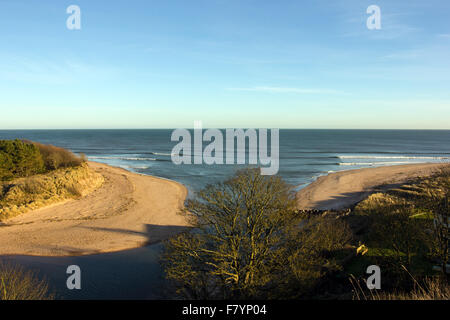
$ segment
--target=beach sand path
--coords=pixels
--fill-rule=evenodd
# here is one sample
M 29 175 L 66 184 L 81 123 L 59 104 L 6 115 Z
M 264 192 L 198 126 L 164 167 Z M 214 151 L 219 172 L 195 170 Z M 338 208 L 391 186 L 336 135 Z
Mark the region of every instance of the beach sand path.
M 429 176 L 443 168 L 446 164 L 427 163 L 429 164 L 419 164 L 399 165 L 360 169 L 344 171 L 329 174 L 329 175 L 320 177 L 315 181 L 297 193 L 297 204 L 299 209 L 308 210 L 312 209 L 325 210 L 339 210 L 351 207 L 364 199 L 374 192 L 384 191 L 402 184 L 415 178 Z
M 158 242 L 186 229 L 188 225 L 184 217 L 178 214 L 187 195 L 187 189 L 182 185 L 176 182 L 160 178 L 133 173 L 125 170 L 94 162 L 89 162 L 90 167 L 104 176 L 105 182 L 99 189 L 77 200 L 71 200 L 29 212 L 8 220 L 0 225 L 0 255 L 15 254 L 50 256 L 58 256 L 81 255 L 122 250 L 138 247 L 146 244 Z

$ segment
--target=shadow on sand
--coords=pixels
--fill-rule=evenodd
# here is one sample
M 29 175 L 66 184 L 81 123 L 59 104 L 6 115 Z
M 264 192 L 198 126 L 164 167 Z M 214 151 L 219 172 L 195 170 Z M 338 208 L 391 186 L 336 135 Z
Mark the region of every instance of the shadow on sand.
M 414 180 L 409 181 L 404 182 L 387 184 L 376 186 L 367 191 L 355 192 L 340 193 L 333 196 L 326 200 L 318 201 L 314 203 L 314 208 L 321 210 L 340 210 L 349 208 L 353 208 L 357 204 L 372 194 L 379 192 L 383 192 L 400 187 L 405 184 L 409 183 Z
M 19 264 L 38 273 L 40 277 L 45 277 L 48 281 L 51 288 L 56 294 L 58 299 L 168 299 L 164 294 L 166 287 L 163 273 L 159 261 L 163 246 L 162 242 L 156 243 L 152 240 L 159 234 L 175 234 L 189 229 L 185 227 L 171 226 L 146 225 L 146 232 L 140 232 L 148 238 L 148 245 L 137 248 L 108 253 L 97 253 L 80 256 L 50 257 L 37 256 L 15 255 L 0 256 L 0 261 L 15 264 Z M 66 286 L 67 276 L 66 271 L 69 265 L 78 265 L 81 269 L 81 290 L 69 290 Z M 106 231 L 125 233 L 136 232 L 125 229 L 102 229 Z M 80 248 L 71 248 L 74 254 L 85 252 Z

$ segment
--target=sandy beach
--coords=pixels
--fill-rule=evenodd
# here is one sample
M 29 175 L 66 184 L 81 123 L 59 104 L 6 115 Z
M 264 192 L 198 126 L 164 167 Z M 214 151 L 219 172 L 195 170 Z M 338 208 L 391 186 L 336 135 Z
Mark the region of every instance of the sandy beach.
M 375 192 L 389 189 L 415 178 L 431 175 L 447 164 L 427 163 L 429 164 L 421 164 L 399 165 L 343 171 L 329 174 L 329 175 L 320 177 L 315 181 L 297 193 L 297 201 L 299 209 L 316 209 L 323 210 L 334 209 L 338 210 L 348 208 L 354 205 L 364 199 L 369 195 Z
M 170 180 L 133 173 L 123 169 L 89 161 L 90 167 L 104 176 L 105 182 L 102 187 L 78 200 L 72 200 L 29 212 L 8 220 L 0 226 L 0 255 L 73 256 L 117 251 L 134 248 L 161 241 L 185 229 L 188 225 L 184 218 L 177 214 L 182 206 L 188 190 L 181 184 Z M 311 184 L 297 193 L 298 205 L 300 209 L 341 209 L 350 207 L 374 192 L 387 189 L 417 177 L 430 175 L 439 170 L 444 164 L 412 164 L 350 170 L 334 173 L 319 178 Z
M 104 176 L 105 182 L 102 187 L 84 197 L 29 212 L 8 220 L 0 226 L 0 255 L 12 255 L 10 254 L 49 256 L 63 256 L 82 255 L 116 251 L 139 247 L 146 244 L 155 243 L 183 230 L 188 226 L 183 217 L 177 214 L 182 206 L 188 190 L 182 185 L 176 182 L 160 178 L 133 173 L 125 170 L 94 162 L 89 162 L 90 167 Z

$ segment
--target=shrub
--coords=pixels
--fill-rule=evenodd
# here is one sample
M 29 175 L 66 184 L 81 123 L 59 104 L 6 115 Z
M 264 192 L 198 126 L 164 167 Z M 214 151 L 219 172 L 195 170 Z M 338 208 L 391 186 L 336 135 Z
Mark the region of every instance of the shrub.
M 431 250 L 432 255 L 439 260 L 442 274 L 446 275 L 447 264 L 448 264 L 450 257 L 450 176 L 450 167 L 443 168 L 440 173 L 432 177 L 431 181 L 425 181 L 424 183 L 426 192 L 428 196 L 421 201 L 421 203 L 424 207 L 432 212 L 434 220 L 433 223 L 433 244 Z M 446 276 L 450 279 L 450 274 Z
M 54 295 L 50 293 L 48 285 L 45 281 L 38 278 L 35 273 L 26 270 L 19 266 L 7 265 L 0 262 L 0 300 L 49 300 L 54 298 Z
M 273 288 L 271 291 L 271 297 L 279 299 L 291 299 L 304 298 L 308 296 L 313 296 L 318 293 L 320 284 L 327 280 L 329 283 L 327 276 L 342 270 L 342 266 L 336 257 L 336 253 L 347 247 L 352 239 L 352 234 L 347 224 L 341 219 L 320 216 L 316 217 L 311 217 L 302 221 L 301 227 L 291 226 L 291 230 L 287 237 L 287 241 L 283 243 L 277 258 L 278 266 L 277 265 L 278 272 L 273 272 Z
M 13 179 L 34 175 L 61 168 L 76 167 L 87 161 L 85 155 L 77 156 L 68 150 L 50 145 L 46 145 L 25 140 L 23 141 L 17 139 L 15 140 L 0 140 L 0 181 L 9 181 Z
M 367 259 L 373 264 L 381 265 L 384 272 L 384 283 L 392 289 L 400 286 L 404 290 L 412 286 L 409 274 L 403 270 L 405 266 L 413 276 L 420 277 L 433 274 L 433 266 L 439 264 L 444 277 L 449 257 L 449 228 L 445 221 L 449 221 L 450 177 L 448 165 L 443 167 L 441 171 L 429 178 L 422 178 L 403 185 L 383 193 L 375 193 L 357 205 L 354 211 L 358 215 L 366 215 L 370 222 L 369 232 L 364 235 L 364 241 L 370 249 Z
M 84 155 L 79 157 L 74 154 L 68 150 L 58 147 L 51 145 L 46 145 L 36 142 L 29 142 L 38 148 L 43 158 L 45 166 L 47 170 L 55 170 L 61 168 L 65 168 L 78 166 L 87 160 Z
M 17 140 L 0 140 L 0 181 L 7 181 L 19 177 L 25 177 L 36 174 L 43 173 L 45 170 L 44 162 L 41 154 L 39 150 L 36 146 L 16 139 Z

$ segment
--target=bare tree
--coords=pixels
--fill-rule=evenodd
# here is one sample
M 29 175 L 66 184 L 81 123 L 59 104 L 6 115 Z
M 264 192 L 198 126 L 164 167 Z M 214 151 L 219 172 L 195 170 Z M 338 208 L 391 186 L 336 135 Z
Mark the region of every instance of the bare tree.
M 198 193 L 198 199 L 187 201 L 184 213 L 195 228 L 192 232 L 181 234 L 166 243 L 165 265 L 168 278 L 178 282 L 180 293 L 193 298 L 208 298 L 212 297 L 235 298 L 254 296 L 256 288 L 263 286 L 269 281 L 268 273 L 270 273 L 271 261 L 275 260 L 283 228 L 294 219 L 295 200 L 290 186 L 277 176 L 261 176 L 258 169 L 249 169 L 239 172 L 232 178 L 222 183 L 208 186 Z
M 330 220 L 321 217 L 306 218 L 296 212 L 294 195 L 291 187 L 280 178 L 275 176 L 261 176 L 259 170 L 248 169 L 239 172 L 232 178 L 222 183 L 208 186 L 198 194 L 198 199 L 187 201 L 184 213 L 194 227 L 191 231 L 177 236 L 166 242 L 163 260 L 167 278 L 173 281 L 180 295 L 193 299 L 291 298 L 299 295 L 315 285 L 317 279 L 323 277 L 330 270 L 336 270 L 337 264 L 329 253 L 341 248 L 349 241 L 351 233 L 344 223 L 335 219 Z

